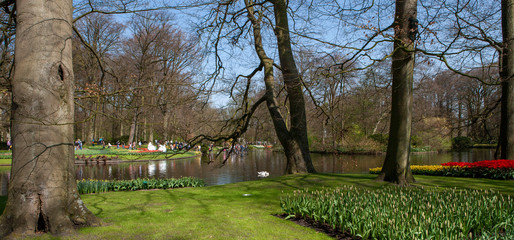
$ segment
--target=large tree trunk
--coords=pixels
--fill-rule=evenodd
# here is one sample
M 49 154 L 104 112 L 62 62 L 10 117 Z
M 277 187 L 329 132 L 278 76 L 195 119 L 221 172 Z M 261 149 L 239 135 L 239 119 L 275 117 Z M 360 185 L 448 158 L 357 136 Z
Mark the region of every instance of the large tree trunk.
M 502 92 L 501 109 L 500 143 L 501 159 L 514 159 L 514 0 L 502 0 L 502 20 L 503 42 L 503 46 L 501 60 L 501 69 L 500 71 Z
M 286 173 L 290 174 L 299 173 L 306 173 L 310 171 L 306 166 L 301 148 L 297 141 L 293 138 L 285 123 L 285 121 L 281 113 L 280 113 L 278 104 L 274 94 L 274 85 L 273 64 L 273 60 L 268 58 L 263 61 L 265 74 L 266 98 L 267 107 L 271 117 L 277 137 L 282 146 L 283 146 L 286 157 Z
M 73 81 L 71 45 L 72 27 L 72 0 L 21 0 L 17 2 L 17 14 L 15 75 L 12 83 L 13 99 L 13 119 L 12 123 L 13 139 L 13 163 L 11 180 L 9 186 L 7 203 L 0 221 L 0 237 L 10 234 L 12 238 L 33 234 L 37 231 L 49 232 L 59 234 L 72 231 L 78 226 L 97 224 L 98 220 L 84 205 L 77 192 L 74 168 L 73 135 L 74 108 L 73 99 Z
M 311 159 L 308 140 L 306 113 L 302 84 L 297 68 L 292 51 L 289 30 L 286 0 L 274 0 L 274 9 L 276 24 L 275 35 L 276 33 L 280 64 L 284 80 L 284 82 L 288 96 L 291 120 L 290 132 L 295 142 L 297 142 L 303 156 L 303 160 L 308 171 L 309 172 L 315 172 L 315 170 Z
M 277 137 L 284 149 L 287 161 L 286 169 L 286 173 L 298 173 L 315 172 L 310 161 L 310 154 L 307 162 L 305 159 L 305 155 L 301 147 L 305 147 L 304 142 L 299 142 L 288 129 L 283 116 L 280 112 L 275 95 L 274 86 L 273 60 L 267 56 L 263 46 L 260 21 L 262 16 L 256 16 L 253 7 L 253 2 L 250 0 L 244 0 L 248 11 L 248 17 L 252 24 L 254 39 L 255 50 L 264 68 L 264 78 L 266 90 L 266 101 L 268 110 L 272 119 Z M 311 166 L 308 166 L 308 160 Z M 300 125 L 296 125 L 296 127 L 300 127 Z M 307 152 L 308 150 L 308 143 L 307 145 Z
M 88 141 L 93 139 L 97 140 L 96 138 L 94 128 L 95 130 L 95 118 L 93 118 L 89 120 L 87 125 L 88 125 L 87 133 L 87 137 Z M 91 111 L 91 114 L 97 114 L 95 113 Z
M 133 143 L 132 142 L 134 141 L 135 137 L 136 128 L 138 115 L 139 115 L 138 111 L 140 110 L 136 109 L 132 120 L 131 122 L 129 136 L 128 143 L 125 144 Z
M 170 113 L 171 109 L 168 109 L 168 104 L 166 104 L 165 107 L 165 111 L 163 115 L 163 122 L 164 135 L 164 139 L 162 140 L 170 140 L 169 135 L 169 125 Z
M 382 170 L 377 179 L 404 185 L 414 181 L 410 167 L 409 155 L 410 151 L 411 121 L 412 117 L 413 85 L 414 53 L 414 42 L 417 31 L 417 23 L 416 16 L 417 0 L 397 0 L 395 14 L 395 31 L 394 52 L 392 58 L 392 73 L 393 77 L 392 92 L 392 106 L 389 138 L 386 156 Z

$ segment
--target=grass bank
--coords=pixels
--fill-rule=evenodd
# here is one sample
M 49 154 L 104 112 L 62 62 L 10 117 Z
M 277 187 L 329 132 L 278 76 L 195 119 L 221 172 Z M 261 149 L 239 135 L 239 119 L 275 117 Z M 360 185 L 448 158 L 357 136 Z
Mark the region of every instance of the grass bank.
M 195 151 L 184 152 L 186 151 L 169 151 L 165 153 L 159 152 L 143 152 L 140 150 L 130 150 L 123 148 L 109 147 L 111 148 L 103 148 L 100 146 L 96 146 L 94 147 L 89 147 L 82 150 L 75 150 L 75 156 L 79 156 L 83 155 L 87 157 L 95 157 L 99 156 L 114 157 L 118 157 L 120 160 L 125 161 L 151 160 L 170 159 L 185 158 L 197 156 L 202 153 Z
M 12 161 L 12 159 L 8 158 L 10 159 L 0 159 L 0 165 L 11 165 Z
M 172 159 L 187 158 L 192 157 L 199 156 L 202 154 L 198 152 L 190 151 L 192 152 L 167 153 L 163 153 L 141 154 L 115 154 L 111 153 L 107 154 L 90 154 L 92 155 L 83 154 L 87 157 L 89 157 L 93 158 L 99 156 L 103 156 L 112 158 L 116 157 L 123 161 L 142 161 L 153 160 Z M 81 154 L 76 154 L 76 156 L 79 155 L 83 155 Z
M 202 153 L 195 151 L 188 151 L 190 152 L 180 151 L 174 152 L 170 151 L 166 153 L 157 152 L 147 153 L 139 153 L 135 150 L 120 149 L 112 148 L 101 149 L 101 148 L 90 149 L 76 150 L 75 152 L 75 156 L 84 156 L 93 158 L 99 156 L 105 156 L 111 158 L 116 157 L 123 161 L 142 161 L 153 160 L 172 159 L 187 158 L 191 157 L 200 156 Z M 12 165 L 12 157 L 9 152 L 2 155 L 0 155 L 0 165 Z
M 311 174 L 307 175 L 296 175 L 223 185 L 200 188 L 192 188 L 165 190 L 129 192 L 113 192 L 98 194 L 82 195 L 82 198 L 90 210 L 105 222 L 105 226 L 80 229 L 77 235 L 65 237 L 61 239 L 278 239 L 332 239 L 323 233 L 319 233 L 309 228 L 300 226 L 292 222 L 275 217 L 273 214 L 280 213 L 280 197 L 299 189 L 319 189 L 325 187 L 334 187 L 344 185 L 373 189 L 379 188 L 390 184 L 373 181 L 376 175 L 366 174 Z M 514 195 L 514 185 L 512 181 L 444 177 L 416 176 L 417 184 L 428 187 L 462 188 L 467 189 L 488 189 L 498 191 L 504 194 Z M 0 202 L 0 211 L 4 209 L 5 197 L 1 197 Z M 34 239 L 56 239 L 47 234 Z

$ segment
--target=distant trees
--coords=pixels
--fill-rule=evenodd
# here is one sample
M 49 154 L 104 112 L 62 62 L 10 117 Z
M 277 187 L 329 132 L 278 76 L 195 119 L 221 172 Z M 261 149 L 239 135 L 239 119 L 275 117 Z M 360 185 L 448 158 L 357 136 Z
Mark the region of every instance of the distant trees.
M 89 15 L 80 19 L 76 25 L 77 29 L 75 53 L 78 88 L 77 126 L 75 136 L 86 140 L 103 138 L 107 141 L 115 141 L 123 136 L 123 142 L 162 140 L 166 139 L 185 140 L 209 125 L 205 119 L 213 119 L 216 115 L 201 115 L 203 102 L 198 91 L 193 88 L 198 72 L 197 68 L 202 58 L 197 41 L 190 35 L 172 26 L 169 14 L 162 12 L 141 14 L 133 18 L 129 26 L 132 34 L 127 38 L 121 37 L 124 31 L 120 24 L 113 21 L 111 17 L 104 15 Z M 192 121 L 189 117 L 198 115 Z
M 113 115 L 103 114 L 108 112 L 106 108 L 109 103 L 115 104 L 120 97 L 112 95 L 110 99 L 103 96 L 107 91 L 112 92 L 119 90 L 111 84 L 113 81 L 113 66 L 116 56 L 116 52 L 120 50 L 122 36 L 124 29 L 123 25 L 115 21 L 112 16 L 102 15 L 88 15 L 75 22 L 74 27 L 75 32 L 73 40 L 74 67 L 77 90 L 76 89 L 77 106 L 75 112 L 77 123 L 74 136 L 82 138 L 85 142 L 95 138 L 111 136 L 106 134 L 105 122 L 112 118 L 119 119 L 115 112 Z
M 485 6 L 478 1 L 433 1 L 422 5 L 423 12 L 419 17 L 420 27 L 414 51 L 421 60 L 415 64 L 417 74 L 413 77 L 414 97 L 411 146 L 428 150 L 443 150 L 449 148 L 451 136 L 468 136 L 478 143 L 497 143 L 499 124 L 498 60 L 497 56 L 499 25 L 499 1 L 488 2 Z M 315 22 L 321 11 L 323 17 L 337 19 L 347 27 L 338 29 L 350 29 L 356 32 L 349 40 L 327 42 L 325 38 L 318 42 L 330 46 L 328 53 L 318 49 L 317 56 L 334 52 L 344 52 L 347 58 L 334 61 L 332 69 L 340 69 L 329 76 L 354 75 L 345 93 L 339 92 L 335 99 L 341 99 L 346 118 L 345 120 L 328 117 L 328 106 L 321 111 L 313 110 L 311 122 L 318 126 L 309 128 L 317 131 L 311 133 L 312 139 L 323 140 L 325 135 L 330 136 L 334 134 L 321 130 L 321 123 L 345 126 L 342 130 L 346 136 L 365 136 L 356 138 L 373 143 L 389 139 L 387 123 L 391 112 L 373 102 L 388 103 L 387 95 L 377 94 L 379 89 L 384 93 L 392 90 L 388 80 L 390 73 L 381 66 L 387 61 L 387 55 L 380 55 L 385 51 L 382 47 L 394 40 L 389 27 L 390 5 L 379 1 L 365 2 L 359 7 L 348 4 L 344 9 L 331 1 L 326 1 L 326 5 L 310 12 L 302 7 L 295 16 L 307 11 L 311 23 Z M 341 140 L 336 143 L 340 149 L 354 151 L 358 150 Z M 324 89 L 316 89 L 315 83 L 310 89 L 316 99 Z M 305 41 L 310 43 L 317 32 L 311 31 Z M 327 106 L 328 102 L 318 97 L 317 106 Z M 368 79 L 372 79 L 380 73 L 379 80 L 370 85 Z M 359 39 L 365 43 L 358 48 L 353 46 Z M 352 20 L 346 16 L 361 18 L 360 23 Z M 378 123 L 376 128 L 369 129 L 372 122 Z M 302 58 L 302 51 L 299 47 L 298 57 Z M 305 76 L 306 82 L 310 84 L 310 76 Z M 357 63 L 352 67 L 347 64 L 353 62 Z M 360 111 L 353 110 L 360 105 Z M 328 92 L 330 88 L 326 87 L 323 91 Z M 374 61 L 372 65 L 367 65 L 370 61 Z M 353 98 L 360 92 L 360 97 Z M 323 64 L 317 64 L 319 69 Z M 346 68 L 340 67 L 346 63 Z M 313 77 L 319 81 L 320 77 Z M 447 80 L 442 81 L 445 75 Z

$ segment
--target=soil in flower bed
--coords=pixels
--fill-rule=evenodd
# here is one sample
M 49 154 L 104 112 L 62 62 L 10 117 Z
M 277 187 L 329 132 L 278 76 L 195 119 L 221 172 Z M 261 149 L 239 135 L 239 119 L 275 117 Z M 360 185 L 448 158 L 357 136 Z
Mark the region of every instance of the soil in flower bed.
M 307 219 L 299 217 L 292 217 L 286 220 L 292 221 L 299 225 L 306 227 L 309 227 L 319 232 L 324 233 L 329 236 L 335 239 L 342 240 L 361 240 L 362 238 L 357 236 L 353 236 L 347 231 L 343 232 L 339 230 L 335 229 L 333 229 L 330 225 L 317 222 L 311 219 L 307 218 Z M 279 214 L 274 216 L 284 219 L 289 216 L 286 214 Z

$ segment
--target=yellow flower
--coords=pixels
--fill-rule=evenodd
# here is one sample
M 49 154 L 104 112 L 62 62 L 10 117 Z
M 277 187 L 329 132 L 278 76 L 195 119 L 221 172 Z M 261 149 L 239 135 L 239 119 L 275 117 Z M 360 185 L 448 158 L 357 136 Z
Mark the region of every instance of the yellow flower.
M 434 165 L 412 165 L 411 168 L 412 172 L 416 174 L 431 173 L 439 172 L 451 168 L 450 166 Z M 375 168 L 370 168 L 369 171 L 372 174 L 379 174 L 382 168 L 381 167 L 377 167 Z

